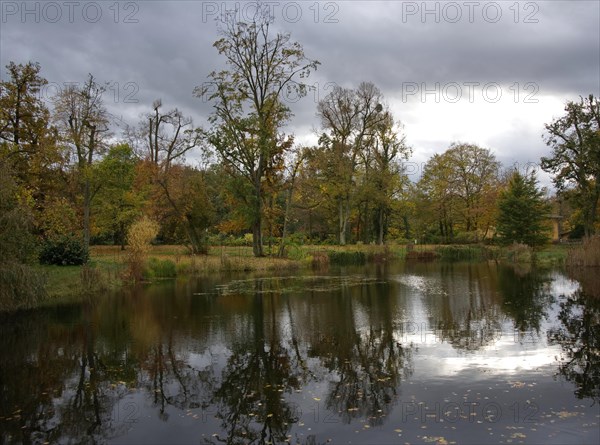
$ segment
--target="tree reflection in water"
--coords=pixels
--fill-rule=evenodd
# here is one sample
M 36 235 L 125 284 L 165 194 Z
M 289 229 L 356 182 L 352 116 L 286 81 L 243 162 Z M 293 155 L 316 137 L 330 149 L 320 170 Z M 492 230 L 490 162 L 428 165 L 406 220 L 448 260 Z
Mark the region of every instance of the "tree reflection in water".
M 287 400 L 285 396 L 300 388 L 307 375 L 300 362 L 301 358 L 293 352 L 292 344 L 297 340 L 284 338 L 281 323 L 276 312 L 277 300 L 279 296 L 272 293 L 265 294 L 262 281 L 256 280 L 257 289 L 251 304 L 251 322 L 231 346 L 231 354 L 224 369 L 219 377 L 210 381 L 212 394 L 208 404 L 217 406 L 216 417 L 220 419 L 224 435 L 218 435 L 207 441 L 227 443 L 247 443 L 251 444 L 280 443 L 286 440 L 292 424 L 298 421 L 297 409 Z
M 577 290 L 560 303 L 560 311 L 558 316 L 561 326 L 550 329 L 547 334 L 550 344 L 559 344 L 562 350 L 558 371 L 565 379 L 576 384 L 575 395 L 579 398 L 591 398 L 596 402 L 600 402 L 600 298 L 589 296 L 581 291 Z
M 128 424 L 116 421 L 114 409 L 127 391 L 112 383 L 112 379 L 122 380 L 127 371 L 122 365 L 116 373 L 109 363 L 121 353 L 104 347 L 97 339 L 96 320 L 93 307 L 85 306 L 81 309 L 62 308 L 60 315 L 55 311 L 40 312 L 32 317 L 15 317 L 12 323 L 2 323 L 2 351 L 11 353 L 2 355 L 2 365 L 0 375 L 3 390 L 0 412 L 2 423 L 2 442 L 13 443 L 52 443 L 69 442 L 76 438 L 79 443 L 94 443 L 125 434 Z M 22 335 L 8 334 L 11 329 L 22 331 Z M 31 339 L 39 344 L 30 344 Z
M 539 338 L 542 320 L 547 316 L 547 309 L 555 299 L 549 291 L 549 285 L 552 280 L 551 274 L 547 271 L 531 269 L 529 265 L 503 265 L 498 268 L 499 280 L 499 286 L 504 298 L 503 303 L 503 311 L 513 319 L 515 329 L 519 339 L 535 333 Z
M 321 358 L 323 364 L 333 376 L 329 383 L 326 405 L 327 409 L 339 415 L 346 424 L 354 418 L 367 418 L 371 426 L 382 424 L 384 419 L 391 411 L 397 399 L 401 378 L 408 376 L 412 372 L 411 363 L 411 349 L 403 346 L 395 340 L 392 330 L 369 330 L 365 332 L 341 333 L 312 347 L 311 353 Z
M 460 351 L 475 352 L 484 347 L 495 343 L 501 336 L 502 324 L 501 297 L 497 289 L 498 274 L 495 267 L 490 264 L 478 264 L 442 263 L 439 267 L 440 272 L 435 281 L 431 279 L 420 291 L 431 315 L 431 326 L 439 340 L 449 343 L 454 348 Z
M 2 443 L 102 443 L 114 440 L 124 442 L 131 428 L 136 433 L 150 425 L 164 432 L 183 424 L 181 441 L 198 442 L 202 433 L 211 443 L 317 443 L 323 436 L 312 436 L 298 425 L 308 418 L 317 434 L 314 407 L 322 420 L 378 426 L 397 414 L 403 382 L 411 377 L 418 353 L 402 330 L 412 313 L 416 322 L 437 330 L 438 339 L 457 350 L 473 353 L 494 342 L 499 328 L 510 329 L 511 321 L 519 332 L 533 331 L 543 335 L 546 322 L 548 343 L 562 346 L 559 373 L 577 386 L 576 397 L 600 400 L 600 299 L 588 297 L 585 288 L 565 297 L 552 296 L 548 284 L 554 275 L 487 265 L 432 265 L 409 266 L 399 272 L 418 279 L 419 288 L 411 287 L 380 270 L 334 276 L 294 277 L 244 280 L 246 286 L 224 295 L 207 294 L 215 288 L 215 283 L 157 286 L 99 301 L 96 305 L 75 306 L 0 317 L 0 414 Z M 205 423 L 192 421 L 193 414 L 202 414 Z M 546 316 L 558 307 L 556 320 Z M 194 296 L 201 285 L 206 294 Z
M 314 294 L 315 301 L 297 305 L 293 297 L 284 297 L 278 292 L 269 292 L 265 287 L 267 282 L 256 280 L 256 293 L 252 300 L 252 325 L 239 335 L 231 347 L 231 354 L 221 375 L 212 379 L 213 395 L 209 403 L 217 405 L 217 415 L 226 434 L 216 436 L 206 441 L 229 443 L 280 443 L 290 439 L 289 431 L 302 413 L 289 396 L 304 390 L 309 382 L 324 379 L 329 381 L 324 407 L 347 422 L 354 418 L 368 418 L 372 425 L 380 424 L 385 416 L 390 412 L 398 394 L 401 377 L 410 373 L 411 351 L 401 346 L 394 337 L 391 302 L 386 289 L 369 286 L 343 286 L 332 295 Z M 369 304 L 376 320 L 367 329 L 356 326 L 358 308 L 354 304 Z M 379 303 L 385 305 L 380 311 L 375 309 Z M 304 330 L 298 329 L 298 324 L 304 326 Z

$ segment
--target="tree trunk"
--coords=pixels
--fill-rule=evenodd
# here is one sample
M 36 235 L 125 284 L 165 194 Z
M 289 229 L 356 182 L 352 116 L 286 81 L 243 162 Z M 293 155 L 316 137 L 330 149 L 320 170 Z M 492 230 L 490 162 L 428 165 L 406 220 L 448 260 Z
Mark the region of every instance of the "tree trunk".
M 262 225 L 259 217 L 252 225 L 253 237 L 253 253 L 255 257 L 260 257 L 264 256 L 263 250 L 262 229 Z
M 347 220 L 345 216 L 344 205 L 344 199 L 340 199 L 339 202 L 339 241 L 340 245 L 345 245 L 346 243 L 346 226 Z
M 285 241 L 287 236 L 289 216 L 292 199 L 293 191 L 293 182 L 287 192 L 286 203 L 282 232 L 281 242 L 278 253 L 278 257 L 284 257 L 285 253 Z
M 89 248 L 90 242 L 90 217 L 91 197 L 90 182 L 87 178 L 84 183 L 84 189 L 83 212 L 83 225 L 84 245 Z
M 584 206 L 584 233 L 587 238 L 595 234 L 595 230 L 595 226 L 594 228 L 596 218 L 597 206 L 598 202 L 599 194 L 598 192 L 593 192 L 588 204 Z
M 126 239 L 125 230 L 125 226 L 123 222 L 120 222 L 119 225 L 119 237 L 120 239 L 121 251 L 124 251 L 125 249 L 125 237 Z
M 263 247 L 262 226 L 262 194 L 260 180 L 260 175 L 257 175 L 257 179 L 255 179 L 254 186 L 255 200 L 254 207 L 254 220 L 252 224 L 253 242 L 253 253 L 255 257 L 263 257 L 264 255 Z
M 410 231 L 410 227 L 409 220 L 407 215 L 403 215 L 402 218 L 404 222 L 404 226 L 405 232 L 404 238 L 408 240 L 409 239 Z
M 204 255 L 208 253 L 208 248 L 203 235 L 200 233 L 198 231 L 191 221 L 186 218 L 186 231 L 191 244 L 191 249 L 193 254 L 199 254 Z
M 384 240 L 385 222 L 384 220 L 385 216 L 385 212 L 383 208 L 380 208 L 378 214 L 379 212 L 378 219 L 379 225 L 378 244 L 382 245 L 384 244 Z

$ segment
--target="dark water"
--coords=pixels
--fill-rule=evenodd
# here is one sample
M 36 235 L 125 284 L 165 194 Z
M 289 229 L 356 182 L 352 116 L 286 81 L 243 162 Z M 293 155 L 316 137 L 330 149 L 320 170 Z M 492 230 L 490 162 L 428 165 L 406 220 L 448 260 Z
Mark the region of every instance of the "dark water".
M 6 443 L 253 443 L 352 444 L 455 443 L 600 443 L 600 298 L 562 273 L 520 270 L 488 264 L 416 263 L 340 270 L 283 277 L 234 276 L 172 282 L 97 299 L 95 303 L 0 317 L 0 441 Z

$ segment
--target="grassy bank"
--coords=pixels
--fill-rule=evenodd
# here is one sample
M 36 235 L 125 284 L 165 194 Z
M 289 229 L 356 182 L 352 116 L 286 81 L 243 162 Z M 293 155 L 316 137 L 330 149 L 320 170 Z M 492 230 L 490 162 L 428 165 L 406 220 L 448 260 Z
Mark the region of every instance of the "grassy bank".
M 520 246 L 501 247 L 478 245 L 394 245 L 380 246 L 359 244 L 347 246 L 289 246 L 287 258 L 266 257 L 254 258 L 251 247 L 212 247 L 208 256 L 189 256 L 184 246 L 153 246 L 144 267 L 143 278 L 148 282 L 185 276 L 235 271 L 282 271 L 306 268 L 324 269 L 331 265 L 358 265 L 408 259 L 424 260 L 437 259 L 447 261 L 477 261 L 494 260 L 499 262 L 528 263 L 544 266 L 564 265 L 569 250 L 569 246 L 549 245 L 536 251 Z M 91 262 L 86 266 L 35 266 L 35 271 L 46 278 L 46 296 L 34 305 L 39 306 L 76 302 L 93 295 L 122 287 L 127 266 L 127 252 L 112 246 L 92 246 L 91 251 Z

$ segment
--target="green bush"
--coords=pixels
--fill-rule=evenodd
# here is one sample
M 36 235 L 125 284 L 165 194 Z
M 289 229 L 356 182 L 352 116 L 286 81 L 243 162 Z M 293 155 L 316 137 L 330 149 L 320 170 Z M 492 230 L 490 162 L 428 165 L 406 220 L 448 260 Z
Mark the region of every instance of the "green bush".
M 345 265 L 362 265 L 366 264 L 367 257 L 364 252 L 356 251 L 332 251 L 328 252 L 330 264 Z
M 297 244 L 290 241 L 286 242 L 286 257 L 291 260 L 300 261 L 304 260 L 310 255 L 301 247 Z
M 86 263 L 89 259 L 89 251 L 81 239 L 71 236 L 64 236 L 47 240 L 42 247 L 39 259 L 41 264 L 56 265 L 81 265 Z
M 435 250 L 442 260 L 483 260 L 486 256 L 486 252 L 482 247 L 478 246 L 466 246 L 449 245 L 445 246 L 437 246 Z
M 478 242 L 478 236 L 477 232 L 473 231 L 469 232 L 460 232 L 456 233 L 452 241 L 453 243 L 460 244 L 472 244 Z
M 162 260 L 155 258 L 150 258 L 146 263 L 143 275 L 145 279 L 160 278 L 173 278 L 177 276 L 177 268 L 176 264 L 172 261 L 167 259 L 166 260 Z

